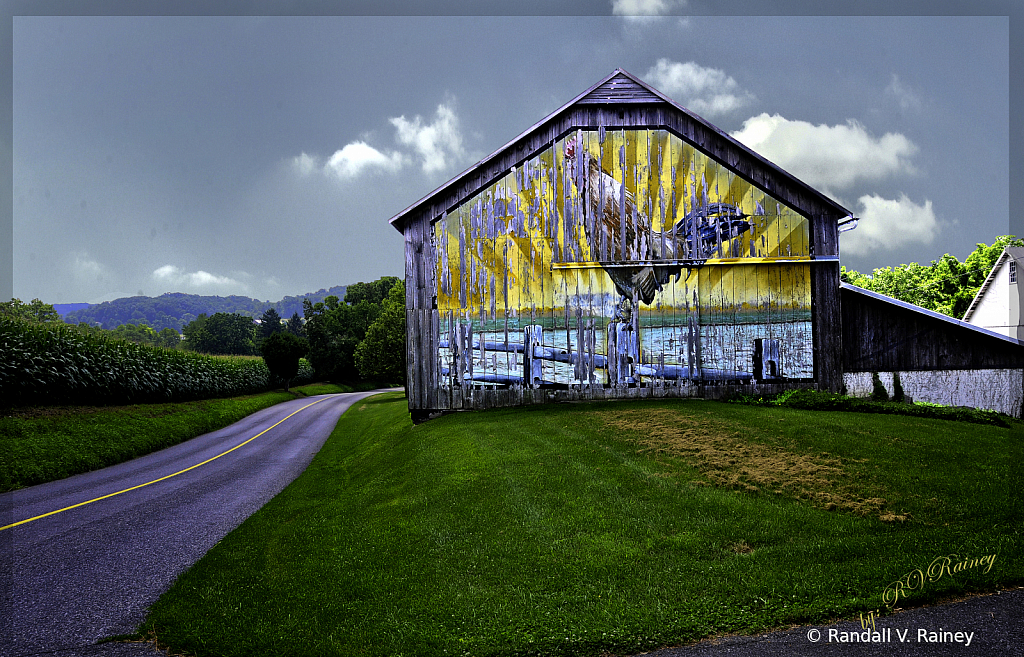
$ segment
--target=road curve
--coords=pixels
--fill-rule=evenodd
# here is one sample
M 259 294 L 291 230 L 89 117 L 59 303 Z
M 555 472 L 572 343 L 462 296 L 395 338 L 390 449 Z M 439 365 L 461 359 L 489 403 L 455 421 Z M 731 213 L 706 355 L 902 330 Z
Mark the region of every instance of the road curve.
M 153 655 L 152 646 L 94 643 L 100 638 L 132 632 L 144 618 L 147 609 L 179 576 L 227 534 L 303 472 L 333 430 L 342 413 L 359 400 L 383 390 L 302 398 L 264 409 L 228 427 L 125 463 L 0 495 L 0 537 L 0 655 Z M 38 518 L 66 506 L 74 508 Z M 39 518 L 7 528 L 24 519 Z

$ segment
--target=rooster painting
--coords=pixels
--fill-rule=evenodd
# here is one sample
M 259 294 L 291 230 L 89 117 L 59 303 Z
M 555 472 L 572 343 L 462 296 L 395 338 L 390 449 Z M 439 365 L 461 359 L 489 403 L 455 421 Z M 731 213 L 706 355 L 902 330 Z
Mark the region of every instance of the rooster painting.
M 704 260 L 719 253 L 723 243 L 749 230 L 748 216 L 734 206 L 723 203 L 706 203 L 686 214 L 670 230 L 654 231 L 649 220 L 635 204 L 633 194 L 612 176 L 602 170 L 597 160 L 580 145 L 576 138 L 566 139 L 564 148 L 566 171 L 574 183 L 581 199 L 584 231 L 592 253 L 598 256 L 621 298 L 616 310 L 615 321 L 631 322 L 634 307 L 641 302 L 650 305 L 658 291 L 686 266 L 682 261 Z

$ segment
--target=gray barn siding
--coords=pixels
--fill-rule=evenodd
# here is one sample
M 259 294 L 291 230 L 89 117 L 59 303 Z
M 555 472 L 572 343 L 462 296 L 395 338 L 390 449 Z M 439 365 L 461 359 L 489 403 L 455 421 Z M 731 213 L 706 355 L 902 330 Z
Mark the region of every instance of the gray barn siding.
M 840 292 L 843 351 L 842 369 L 846 372 L 877 372 L 951 370 L 1015 369 L 1024 367 L 1024 347 L 1015 341 L 999 337 L 950 319 L 946 320 L 893 301 L 876 298 L 858 289 L 844 285 Z
M 617 77 L 573 102 L 391 220 L 394 226 L 405 234 L 408 338 L 407 345 L 408 370 L 407 391 L 411 411 L 481 408 L 591 399 L 667 397 L 719 397 L 733 393 L 770 394 L 794 387 L 811 387 L 835 391 L 842 387 L 842 314 L 839 309 L 837 222 L 850 213 L 741 145 L 716 128 L 630 80 Z M 495 389 L 479 386 L 442 386 L 438 358 L 441 323 L 436 308 L 432 222 L 551 146 L 562 136 L 577 129 L 665 129 L 713 158 L 733 173 L 754 184 L 758 189 L 809 217 L 813 257 L 826 259 L 810 265 L 815 382 L 710 385 L 673 381 L 658 382 L 635 387 L 571 386 L 567 389 L 532 389 L 521 385 Z
M 504 149 L 490 156 L 437 190 L 427 202 L 410 208 L 392 220 L 397 229 L 402 230 L 418 217 L 427 217 L 429 221 L 450 210 L 551 145 L 562 136 L 576 129 L 666 129 L 709 155 L 768 194 L 812 217 L 830 218 L 836 222 L 850 213 L 826 198 L 806 193 L 806 186 L 785 172 L 745 149 L 725 134 L 680 113 L 663 103 L 658 106 L 624 106 L 621 113 L 613 108 L 588 106 L 563 111 L 535 127 Z M 819 255 L 838 255 L 838 239 L 832 252 Z

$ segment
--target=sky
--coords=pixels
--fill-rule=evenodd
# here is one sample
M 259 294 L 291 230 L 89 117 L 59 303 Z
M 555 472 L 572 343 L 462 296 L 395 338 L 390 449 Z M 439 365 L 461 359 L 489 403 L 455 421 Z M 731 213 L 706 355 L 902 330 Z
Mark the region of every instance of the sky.
M 1010 217 L 1010 20 L 1007 16 L 933 17 L 703 16 L 679 0 L 610 0 L 602 16 L 13 16 L 13 296 L 53 303 L 90 302 L 169 292 L 244 296 L 265 300 L 404 273 L 403 239 L 388 220 L 619 68 L 639 77 L 808 184 L 835 199 L 860 219 L 858 229 L 841 235 L 841 263 L 860 272 L 913 261 L 926 263 L 948 252 L 962 260 L 976 245 L 1008 232 Z

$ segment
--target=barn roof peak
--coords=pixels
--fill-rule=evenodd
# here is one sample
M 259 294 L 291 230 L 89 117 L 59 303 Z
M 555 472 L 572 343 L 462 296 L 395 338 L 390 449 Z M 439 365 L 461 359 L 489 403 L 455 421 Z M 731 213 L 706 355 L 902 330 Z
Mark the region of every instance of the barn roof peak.
M 852 214 L 833 200 L 807 185 L 739 142 L 729 135 L 632 74 L 618 67 L 614 71 L 530 127 L 522 133 L 489 155 L 443 184 L 392 218 L 389 222 L 401 233 L 410 217 L 429 204 L 433 205 L 447 193 L 477 182 L 482 186 L 495 176 L 508 172 L 507 161 L 513 150 L 517 153 L 512 159 L 523 159 L 520 154 L 530 150 L 529 146 L 544 133 L 565 128 L 572 121 L 571 111 L 574 107 L 598 109 L 602 106 L 660 106 L 675 113 L 701 134 L 699 148 L 713 143 L 720 152 L 727 153 L 727 165 L 733 168 L 736 161 L 745 160 L 749 170 L 741 173 L 770 193 L 774 193 L 773 187 L 780 185 L 790 188 L 799 199 L 813 199 L 814 205 L 840 217 Z M 769 186 L 761 185 L 767 179 L 774 181 Z
M 649 103 L 672 102 L 668 98 L 639 79 L 618 67 L 608 76 L 581 94 L 568 104 L 641 103 Z

